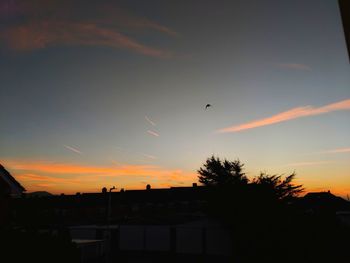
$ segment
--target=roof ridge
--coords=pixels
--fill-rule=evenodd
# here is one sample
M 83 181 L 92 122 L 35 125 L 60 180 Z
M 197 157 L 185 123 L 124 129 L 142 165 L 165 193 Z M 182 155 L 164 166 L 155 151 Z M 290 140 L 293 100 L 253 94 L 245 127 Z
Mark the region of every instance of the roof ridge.
M 0 164 L 0 171 L 2 171 L 4 175 L 5 176 L 6 176 L 8 180 L 9 180 L 18 187 L 21 188 L 22 191 L 26 191 L 26 190 L 12 175 L 6 170 L 4 166 Z

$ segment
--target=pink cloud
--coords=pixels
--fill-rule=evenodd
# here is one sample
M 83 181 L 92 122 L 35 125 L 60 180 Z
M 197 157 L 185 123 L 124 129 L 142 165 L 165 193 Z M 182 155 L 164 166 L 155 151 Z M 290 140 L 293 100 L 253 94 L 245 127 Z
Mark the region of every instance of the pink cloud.
M 346 110 L 350 110 L 350 99 L 326 105 L 322 107 L 315 108 L 311 106 L 306 106 L 294 108 L 284 112 L 279 113 L 270 117 L 265 118 L 242 124 L 232 126 L 218 130 L 219 133 L 237 132 L 245 130 L 250 129 L 256 128 L 273 124 L 303 117 L 323 114 L 335 111 Z
M 93 6 L 88 8 L 94 8 L 92 13 L 85 14 L 83 11 L 69 1 L 43 1 L 39 0 L 32 2 L 20 1 L 16 8 L 12 7 L 10 8 L 18 11 L 10 11 L 21 17 L 21 23 L 17 24 L 8 25 L 0 33 L 2 41 L 4 41 L 10 49 L 18 51 L 27 51 L 55 46 L 69 45 L 102 46 L 121 49 L 125 49 L 139 53 L 148 56 L 163 58 L 168 58 L 172 57 L 172 53 L 162 48 L 149 46 L 140 42 L 134 37 L 129 36 L 127 32 L 134 28 L 140 28 L 151 29 L 154 31 L 171 36 L 175 36 L 176 32 L 167 27 L 142 17 L 138 17 L 129 13 L 125 10 L 115 7 L 115 4 L 107 8 L 103 3 L 97 3 Z
M 338 149 L 334 149 L 320 152 L 321 153 L 328 153 L 332 154 L 339 153 L 350 153 L 350 148 L 336 148 Z
M 128 49 L 144 55 L 165 58 L 171 57 L 171 53 L 167 51 L 160 49 L 146 46 L 135 40 L 115 30 L 100 27 L 96 24 L 88 23 L 77 23 L 49 21 L 42 21 L 40 22 L 34 22 L 29 24 L 16 26 L 12 27 L 4 32 L 4 36 L 9 47 L 14 50 L 25 51 L 44 48 L 57 45 L 74 45 L 97 46 L 103 46 L 117 48 Z
M 327 164 L 332 163 L 332 161 L 309 161 L 307 162 L 302 162 L 290 163 L 285 166 L 313 166 Z
M 150 130 L 146 131 L 151 135 L 157 137 L 161 136 L 156 132 L 151 130 Z

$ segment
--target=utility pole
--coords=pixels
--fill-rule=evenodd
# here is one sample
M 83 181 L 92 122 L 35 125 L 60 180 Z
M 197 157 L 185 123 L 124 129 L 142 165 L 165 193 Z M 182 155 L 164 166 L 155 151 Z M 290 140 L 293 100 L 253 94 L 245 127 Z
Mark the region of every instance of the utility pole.
M 107 221 L 108 226 L 109 228 L 111 217 L 111 194 L 114 189 L 116 189 L 114 185 L 113 187 L 109 189 L 109 193 L 108 206 Z
M 114 189 L 116 189 L 114 185 L 113 187 L 109 189 L 108 203 L 107 220 L 107 249 L 108 247 L 107 254 L 107 262 L 111 262 L 111 255 L 112 251 L 111 240 L 112 242 L 111 233 L 110 225 L 111 221 L 111 212 L 112 208 L 111 203 L 112 200 L 111 195 L 113 194 L 111 194 Z

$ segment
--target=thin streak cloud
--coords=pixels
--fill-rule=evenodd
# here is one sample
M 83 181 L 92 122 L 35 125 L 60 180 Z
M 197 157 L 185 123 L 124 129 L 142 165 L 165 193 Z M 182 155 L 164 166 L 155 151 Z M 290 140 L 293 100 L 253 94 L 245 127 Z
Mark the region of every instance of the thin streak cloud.
M 328 150 L 320 152 L 320 153 L 329 154 L 344 153 L 350 153 L 350 148 L 338 148 L 336 149 Z
M 152 155 L 142 153 L 143 156 L 149 158 L 149 159 L 153 159 L 153 160 L 157 159 L 157 157 Z
M 151 120 L 148 116 L 145 116 L 146 121 L 148 121 L 152 126 L 156 126 L 156 123 Z
M 307 162 L 302 162 L 290 163 L 285 166 L 293 166 L 291 167 L 298 166 L 313 166 L 327 164 L 332 163 L 332 161 L 311 161 Z
M 239 132 L 244 130 L 251 129 L 274 124 L 291 120 L 303 117 L 318 115 L 327 113 L 335 111 L 348 110 L 350 109 L 350 99 L 345 100 L 323 106 L 323 107 L 314 108 L 313 106 L 309 106 L 297 107 L 284 112 L 279 113 L 270 117 L 265 118 L 242 124 L 232 126 L 218 130 L 219 133 Z
M 77 148 L 66 145 L 64 145 L 65 148 L 76 153 L 81 154 L 83 153 L 79 150 Z
M 161 136 L 156 132 L 151 130 L 150 130 L 146 131 L 151 135 L 157 137 Z

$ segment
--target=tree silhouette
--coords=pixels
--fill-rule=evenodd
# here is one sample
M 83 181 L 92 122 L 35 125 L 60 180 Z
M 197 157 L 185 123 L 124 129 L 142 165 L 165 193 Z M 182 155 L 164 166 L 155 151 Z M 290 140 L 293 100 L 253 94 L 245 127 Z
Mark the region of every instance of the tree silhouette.
M 287 176 L 262 173 L 249 181 L 243 170 L 244 165 L 238 160 L 232 161 L 222 160 L 211 155 L 198 171 L 199 182 L 206 186 L 205 191 L 206 211 L 208 216 L 221 222 L 230 234 L 232 243 L 232 261 L 244 263 L 257 262 L 283 262 L 287 263 L 296 262 L 350 262 L 350 257 L 348 251 L 349 244 L 348 237 L 350 233 L 350 229 L 343 226 L 336 220 L 335 213 L 325 215 L 320 213 L 310 214 L 305 212 L 303 199 L 297 196 L 305 189 L 294 182 L 296 174 L 292 173 Z
M 225 159 L 224 162 L 217 157 L 212 156 L 208 158 L 201 168 L 197 171 L 199 174 L 198 179 L 199 177 L 199 182 L 207 186 L 227 186 L 247 184 L 248 183 L 248 179 L 243 171 L 243 165 L 238 159 L 233 161 L 229 161 Z
M 289 200 L 299 195 L 305 189 L 300 185 L 296 185 L 291 182 L 295 179 L 295 172 L 283 179 L 282 180 L 282 175 L 269 175 L 265 173 L 260 173 L 260 175 L 252 180 L 252 184 L 257 186 L 261 188 L 265 193 L 269 193 L 273 197 L 279 200 Z

